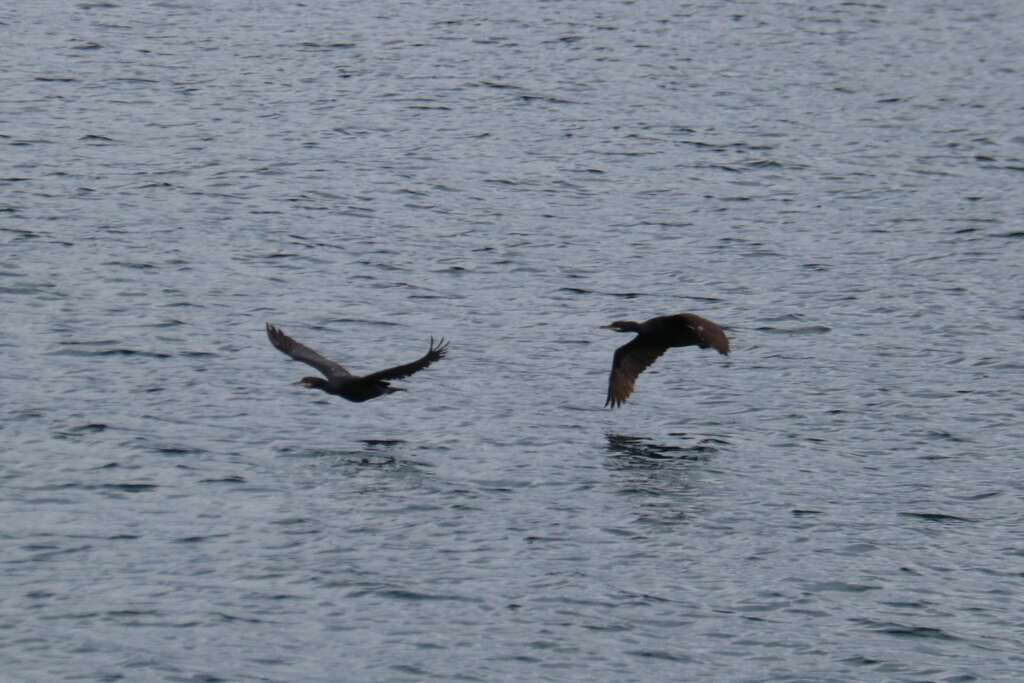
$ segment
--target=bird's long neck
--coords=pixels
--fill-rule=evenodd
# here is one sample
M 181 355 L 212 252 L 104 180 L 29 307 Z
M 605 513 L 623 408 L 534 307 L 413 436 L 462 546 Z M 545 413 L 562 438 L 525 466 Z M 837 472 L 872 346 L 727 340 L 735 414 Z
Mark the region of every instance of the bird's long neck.
M 633 321 L 624 321 L 619 323 L 619 327 L 618 331 L 625 332 L 641 333 L 641 324 L 637 322 Z

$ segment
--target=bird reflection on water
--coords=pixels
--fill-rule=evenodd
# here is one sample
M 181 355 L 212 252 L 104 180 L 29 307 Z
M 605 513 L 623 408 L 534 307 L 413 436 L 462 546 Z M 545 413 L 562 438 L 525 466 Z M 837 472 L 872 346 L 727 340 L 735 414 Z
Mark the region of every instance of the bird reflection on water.
M 710 455 L 718 450 L 717 446 L 728 442 L 715 437 L 698 437 L 695 443 L 688 445 L 655 443 L 648 437 L 608 433 L 606 437 L 607 441 L 607 450 L 614 456 L 627 459 L 641 466 L 645 462 L 655 468 L 658 460 L 706 460 Z M 683 433 L 673 433 L 669 436 L 695 438 Z
M 333 459 L 346 466 L 364 467 L 415 466 L 420 465 L 399 456 L 406 441 L 398 439 L 360 439 L 356 441 L 365 445 L 365 448 L 358 447 L 342 448 L 298 448 L 286 447 L 281 449 L 281 453 L 286 456 L 302 458 Z
M 717 449 L 706 443 L 707 439 L 699 436 L 696 443 L 658 443 L 647 437 L 608 433 L 606 437 L 609 457 L 605 458 L 605 464 L 617 494 L 630 501 L 630 508 L 635 516 L 633 522 L 649 525 L 675 527 L 703 509 L 704 493 L 702 478 L 711 456 Z M 688 437 L 684 434 L 672 434 L 678 437 Z
M 397 460 L 394 452 L 396 448 L 405 443 L 402 439 L 360 439 L 361 442 L 366 445 L 366 449 L 364 449 L 358 464 L 366 466 L 385 466 L 397 464 Z

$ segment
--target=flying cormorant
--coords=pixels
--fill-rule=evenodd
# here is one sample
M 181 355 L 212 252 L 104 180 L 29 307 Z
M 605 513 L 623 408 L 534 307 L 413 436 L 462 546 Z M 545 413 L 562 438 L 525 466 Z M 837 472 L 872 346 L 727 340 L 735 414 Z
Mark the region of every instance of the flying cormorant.
M 729 340 L 720 326 L 713 322 L 692 313 L 656 317 L 641 323 L 630 321 L 616 321 L 604 327 L 619 332 L 633 332 L 637 334 L 635 338 L 615 351 L 612 368 L 610 373 L 606 405 L 614 409 L 624 403 L 633 391 L 636 378 L 669 348 L 696 345 L 702 348 L 712 348 L 724 355 L 729 354 Z
M 295 360 L 303 362 L 315 368 L 327 378 L 304 377 L 296 383 L 310 389 L 319 389 L 329 394 L 336 395 L 354 402 L 361 402 L 404 389 L 390 386 L 389 381 L 405 378 L 425 368 L 446 356 L 448 345 L 443 338 L 436 346 L 431 336 L 429 351 L 418 360 L 363 376 L 353 375 L 339 363 L 330 360 L 288 336 L 275 326 L 267 322 L 266 327 L 268 338 L 275 348 Z

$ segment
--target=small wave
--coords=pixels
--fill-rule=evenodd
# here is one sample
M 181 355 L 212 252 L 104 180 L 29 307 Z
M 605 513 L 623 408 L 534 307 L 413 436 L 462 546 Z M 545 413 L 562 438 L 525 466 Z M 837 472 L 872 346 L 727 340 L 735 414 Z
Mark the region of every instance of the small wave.
M 197 455 L 205 453 L 207 452 L 203 449 L 168 446 L 169 447 L 163 447 L 157 448 L 157 452 L 166 455 L 180 456 L 189 455 Z
M 198 483 L 233 483 L 231 484 L 240 483 L 246 483 L 246 479 L 244 477 L 237 475 L 229 475 L 221 478 L 210 478 L 200 479 Z
M 996 497 L 1004 494 L 1004 490 L 997 490 L 982 493 L 962 496 L 952 496 L 952 497 L 960 500 L 975 501 Z
M 627 650 L 624 654 L 649 659 L 655 659 L 681 663 L 691 663 L 695 661 L 693 657 L 682 653 L 673 653 L 661 650 Z
M 385 598 L 406 601 L 420 602 L 429 601 L 453 601 L 478 603 L 483 602 L 482 598 L 450 594 L 437 594 L 397 588 L 387 588 L 381 589 L 359 590 L 349 594 L 349 597 L 361 597 L 367 595 L 374 595 Z
M 152 491 L 160 487 L 156 484 L 140 483 L 117 483 L 109 484 L 101 484 L 98 488 L 107 490 L 124 492 L 129 493 L 136 493 Z
M 199 543 L 218 538 L 228 537 L 230 535 L 222 532 L 221 534 L 197 535 L 188 536 L 174 539 L 173 542 L 178 543 L 187 543 L 185 544 Z
M 900 516 L 910 517 L 932 522 L 938 522 L 942 523 L 951 522 L 966 522 L 973 523 L 975 520 L 970 519 L 958 516 L 938 513 L 900 512 Z
M 86 424 L 80 425 L 70 428 L 64 433 L 68 434 L 89 433 L 95 433 L 102 432 L 108 429 L 109 425 L 102 423 L 88 423 Z
M 318 43 L 310 41 L 306 41 L 299 44 L 300 47 L 319 51 L 345 50 L 354 48 L 357 44 L 350 42 L 342 42 L 344 41 L 325 43 Z
M 360 324 L 378 326 L 400 326 L 400 323 L 398 323 L 386 320 L 375 320 L 356 318 L 333 318 L 323 321 L 327 324 Z M 317 327 L 313 329 L 325 329 L 322 327 Z
M 921 638 L 950 641 L 956 641 L 961 639 L 939 628 L 919 626 L 909 626 L 893 623 L 875 623 L 875 630 L 881 633 L 898 637 L 911 638 Z
M 122 267 L 132 269 L 146 270 L 158 267 L 149 263 L 139 262 L 111 261 L 102 263 L 105 266 Z
M 156 352 L 133 350 L 135 349 L 118 348 L 114 349 L 99 350 L 93 351 L 73 349 L 63 349 L 53 352 L 47 355 L 87 357 L 126 356 L 127 357 L 136 356 L 149 358 L 162 359 L 173 358 L 172 354 Z
M 755 328 L 756 331 L 763 332 L 770 334 L 790 335 L 797 336 L 802 335 L 823 334 L 831 332 L 831 328 L 826 326 L 818 325 L 795 328 L 779 328 L 766 326 Z

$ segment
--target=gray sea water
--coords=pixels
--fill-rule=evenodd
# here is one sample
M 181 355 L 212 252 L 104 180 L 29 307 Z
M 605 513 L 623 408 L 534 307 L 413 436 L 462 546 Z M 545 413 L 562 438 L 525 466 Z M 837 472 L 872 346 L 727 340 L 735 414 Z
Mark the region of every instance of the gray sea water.
M 150 2 L 41 0 L 0 7 L 0 670 L 4 681 L 1017 681 L 1024 670 L 1024 361 L 1024 5 L 1016 0 L 798 3 L 712 2 Z M 602 408 L 612 352 L 628 338 L 598 328 L 611 320 L 695 311 L 727 327 L 733 354 L 676 348 L 642 376 L 621 411 Z M 451 339 L 449 357 L 407 381 L 406 392 L 358 405 L 291 385 L 310 370 L 273 350 L 262 331 L 267 320 L 360 373 L 418 358 L 432 335 Z

